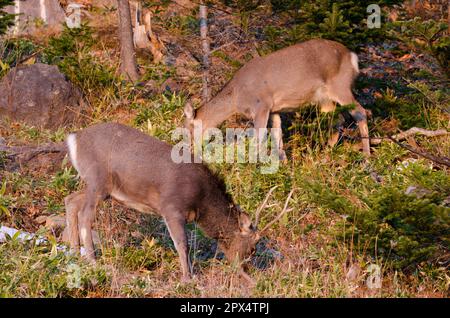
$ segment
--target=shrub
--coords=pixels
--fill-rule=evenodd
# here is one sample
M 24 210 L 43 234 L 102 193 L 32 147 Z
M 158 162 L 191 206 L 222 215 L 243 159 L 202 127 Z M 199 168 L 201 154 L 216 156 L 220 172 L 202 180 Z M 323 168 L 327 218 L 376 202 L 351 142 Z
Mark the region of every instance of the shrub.
M 379 190 L 370 197 L 371 207 L 368 211 L 362 211 L 349 219 L 355 224 L 355 232 L 361 243 L 384 258 L 390 259 L 396 268 L 409 268 L 423 261 L 436 262 L 437 255 L 449 250 L 450 246 L 450 208 L 443 206 L 442 194 L 434 191 L 417 198 L 414 194 L 409 195 L 397 188 L 387 187 Z
M 436 58 L 439 64 L 447 75 L 448 77 L 450 74 L 450 70 L 447 62 L 450 60 L 450 37 L 447 31 L 448 29 L 448 24 L 442 21 L 428 20 L 424 20 L 420 17 L 415 17 L 414 19 L 392 23 L 391 33 L 402 41 L 409 44 L 418 49 L 429 53 Z
M 37 47 L 34 43 L 27 39 L 8 39 L 0 43 L 0 78 L 4 76 L 8 72 L 10 68 L 15 67 L 24 57 L 29 56 L 35 52 L 36 52 Z
M 0 297 L 74 297 L 87 296 L 91 293 L 102 291 L 107 287 L 109 279 L 104 269 L 88 265 L 81 262 L 76 258 L 56 249 L 56 242 L 54 238 L 50 237 L 47 243 L 37 245 L 35 240 L 24 242 L 19 240 L 16 236 L 8 239 L 6 243 L 0 245 Z M 38 232 L 39 235 L 45 236 L 45 232 Z
M 45 63 L 58 65 L 59 69 L 74 83 L 80 87 L 85 92 L 90 92 L 93 90 L 114 87 L 115 79 L 114 73 L 112 69 L 102 64 L 92 56 L 91 51 L 95 42 L 90 27 L 84 25 L 79 28 L 72 28 L 65 27 L 61 35 L 50 38 L 48 47 L 44 50 L 43 58 Z
M 14 25 L 14 19 L 15 15 L 6 13 L 3 9 L 5 7 L 10 5 L 14 5 L 14 0 L 0 0 L 0 35 L 4 34 L 6 32 L 7 28 L 13 25 Z
M 180 111 L 183 107 L 185 100 L 182 95 L 172 94 L 163 95 L 160 96 L 159 100 L 154 101 L 152 105 L 145 104 L 141 105 L 136 105 L 138 112 L 134 120 L 134 125 L 140 128 L 145 128 L 149 134 L 160 139 L 170 142 L 171 138 L 171 132 L 180 124 L 179 120 L 182 116 Z
M 382 20 L 381 28 L 367 29 L 366 19 L 368 15 L 367 8 L 374 1 L 336 1 L 324 0 L 306 1 L 290 0 L 286 1 L 272 0 L 271 1 L 273 11 L 278 13 L 283 11 L 289 13 L 293 19 L 286 28 L 281 28 L 282 32 L 282 36 L 276 38 L 277 48 L 279 48 L 296 43 L 296 42 L 319 37 L 338 41 L 355 50 L 365 43 L 378 40 L 384 40 L 387 34 L 385 24 Z M 387 6 L 399 3 L 402 1 L 390 0 L 376 2 L 381 6 Z M 270 35 L 266 32 L 272 29 L 266 29 L 265 34 L 270 41 Z
M 375 257 L 383 259 L 384 263 L 388 262 L 396 269 L 410 269 L 422 262 L 437 266 L 437 260 L 445 263 L 450 261 L 448 252 L 450 248 L 450 208 L 447 201 L 450 196 L 450 176 L 444 171 L 434 171 L 422 162 L 414 162 L 407 165 L 402 163 L 396 166 L 395 162 L 396 158 L 390 158 L 388 164 L 386 159 L 377 159 L 383 160 L 386 167 L 394 166 L 395 172 L 390 167 L 384 171 L 377 169 L 379 174 L 383 174 L 384 182 L 380 184 L 363 176 L 369 172 L 352 167 L 352 173 L 342 171 L 337 174 L 333 180 L 320 181 L 320 171 L 325 167 L 318 167 L 307 175 L 301 175 L 299 181 L 301 188 L 307 195 L 308 199 L 323 208 L 333 211 L 343 217 L 337 224 L 336 229 L 337 237 Z M 360 178 L 365 183 L 355 183 L 355 173 Z

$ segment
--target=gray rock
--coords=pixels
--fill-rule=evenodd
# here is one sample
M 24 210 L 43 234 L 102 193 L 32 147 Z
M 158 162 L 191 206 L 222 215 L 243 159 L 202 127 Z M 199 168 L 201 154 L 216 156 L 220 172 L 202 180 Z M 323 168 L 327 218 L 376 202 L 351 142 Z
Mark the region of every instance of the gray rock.
M 81 94 L 78 89 L 73 86 L 58 69 L 57 66 L 38 63 L 31 65 L 26 65 L 13 68 L 7 75 L 0 80 L 0 118 L 6 116 L 13 120 L 25 122 L 27 124 L 40 127 L 53 129 L 67 124 L 74 121 L 82 110 L 82 101 Z

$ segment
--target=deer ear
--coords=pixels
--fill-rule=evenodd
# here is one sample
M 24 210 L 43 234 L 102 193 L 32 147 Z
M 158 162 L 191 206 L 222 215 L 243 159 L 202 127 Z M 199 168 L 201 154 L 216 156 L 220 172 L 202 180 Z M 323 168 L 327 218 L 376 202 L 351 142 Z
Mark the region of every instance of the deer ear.
M 253 225 L 251 220 L 248 214 L 244 213 L 245 212 L 240 212 L 239 215 L 238 220 L 239 218 L 239 226 L 241 234 L 246 235 L 248 235 L 252 233 L 253 231 Z
M 194 119 L 194 109 L 191 102 L 189 101 L 185 103 L 184 110 L 184 114 L 186 118 L 190 120 Z

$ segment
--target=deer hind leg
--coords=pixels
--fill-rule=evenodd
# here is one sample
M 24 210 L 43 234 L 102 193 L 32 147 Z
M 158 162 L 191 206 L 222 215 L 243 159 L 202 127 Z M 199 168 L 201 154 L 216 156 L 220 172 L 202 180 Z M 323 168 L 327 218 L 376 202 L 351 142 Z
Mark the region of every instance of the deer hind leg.
M 86 257 L 88 260 L 93 261 L 95 260 L 95 253 L 92 236 L 92 224 L 95 218 L 95 213 L 96 207 L 102 196 L 93 188 L 89 187 L 88 183 L 88 187 L 85 192 L 85 198 L 84 202 L 83 207 L 78 213 L 79 229 L 81 241 L 85 249 Z
M 355 100 L 354 102 L 356 103 L 356 108 L 350 111 L 350 113 L 355 121 L 356 121 L 359 129 L 362 140 L 363 153 L 368 156 L 370 155 L 370 146 L 369 133 L 367 121 L 367 113 L 365 109 Z
M 169 231 L 171 237 L 173 241 L 178 254 L 181 266 L 182 272 L 182 281 L 189 281 L 191 277 L 191 267 L 189 255 L 187 235 L 186 236 L 185 226 L 186 222 L 183 215 L 179 210 L 172 207 L 173 206 L 169 206 L 162 211 L 164 219 Z
M 79 191 L 69 195 L 65 198 L 66 220 L 67 237 L 71 250 L 75 252 L 79 252 L 80 244 L 79 238 L 78 223 L 78 215 L 79 211 L 83 208 L 84 201 L 85 199 L 85 195 L 83 191 Z
M 281 116 L 277 113 L 275 113 L 271 115 L 272 126 L 273 132 L 273 136 L 275 140 L 274 139 L 276 148 L 277 147 L 280 160 L 282 161 L 286 161 L 287 159 L 286 154 L 283 148 L 284 148 L 283 144 L 282 133 Z

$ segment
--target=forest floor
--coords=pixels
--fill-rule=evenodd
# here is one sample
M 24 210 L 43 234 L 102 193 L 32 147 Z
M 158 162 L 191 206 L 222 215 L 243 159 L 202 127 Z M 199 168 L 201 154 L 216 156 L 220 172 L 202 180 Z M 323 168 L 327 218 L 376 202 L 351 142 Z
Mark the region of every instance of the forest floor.
M 249 272 L 256 281 L 256 286 L 249 286 L 216 250 L 216 243 L 204 236 L 195 224 L 188 224 L 190 249 L 195 275 L 190 283 L 181 283 L 178 257 L 162 220 L 130 210 L 113 201 L 106 201 L 99 206 L 94 227 L 100 236 L 99 259 L 95 265 L 88 264 L 83 259 L 56 251 L 55 244 L 61 240 L 61 231 L 52 231 L 42 226 L 41 216 L 65 215 L 64 197 L 83 186 L 64 154 L 41 154 L 32 161 L 20 164 L 12 162 L 0 152 L 0 224 L 46 236 L 50 243 L 38 246 L 11 238 L 0 246 L 0 296 L 7 297 L 365 297 L 449 297 L 450 277 L 449 273 L 448 220 L 450 209 L 450 177 L 448 167 L 419 156 L 386 139 L 372 148 L 372 155 L 367 161 L 356 146 L 358 142 L 354 123 L 348 123 L 345 140 L 332 149 L 325 144 L 338 113 L 321 115 L 314 105 L 298 112 L 283 116 L 288 162 L 281 165 L 276 174 L 260 174 L 260 164 L 210 164 L 211 169 L 223 177 L 229 192 L 242 209 L 252 214 L 273 186 L 278 186 L 262 218 L 262 224 L 268 223 L 282 208 L 288 193 L 295 188 L 288 213 L 273 227 L 259 244 Z M 0 123 L 0 136 L 8 145 L 41 144 L 63 141 L 68 132 L 102 121 L 117 121 L 131 126 L 170 143 L 171 131 L 183 124 L 183 106 L 188 97 L 199 104 L 201 93 L 200 43 L 195 19 L 190 11 L 171 7 L 153 19 L 154 31 L 166 47 L 167 64 L 152 64 L 152 55 L 144 51 L 137 52 L 142 80 L 138 86 L 116 80 L 119 53 L 115 14 L 107 8 L 90 8 L 92 35 L 76 35 L 68 40 L 78 43 L 78 51 L 64 53 L 76 57 L 83 67 L 69 69 L 68 78 L 76 78 L 69 72 L 76 72 L 89 109 L 82 123 L 52 131 L 5 120 Z M 450 129 L 448 79 L 430 55 L 415 50 L 395 38 L 383 42 L 363 45 L 359 53 L 361 74 L 355 85 L 356 98 L 373 113 L 369 124 L 371 137 L 382 137 L 415 127 L 431 130 Z M 237 17 L 218 10 L 212 10 L 210 28 L 212 54 L 210 76 L 213 95 L 229 80 L 237 69 L 254 56 L 267 53 L 272 45 L 267 39 L 259 36 L 261 25 L 281 23 L 272 17 L 254 16 L 243 33 Z M 427 260 L 405 262 L 417 256 L 404 251 L 413 251 L 420 238 L 411 239 L 408 233 L 390 221 L 397 216 L 408 218 L 415 214 L 428 217 L 430 212 L 446 215 L 447 224 L 446 241 L 437 240 L 426 246 L 434 249 Z M 414 136 L 402 142 L 423 152 L 446 158 L 450 152 L 450 138 Z M 17 40 L 19 53 L 25 55 L 51 46 L 51 33 Z M 34 55 L 30 63 L 45 60 L 45 53 Z M 101 67 L 101 72 L 91 72 L 90 64 Z M 87 51 L 82 49 L 90 39 L 95 39 Z M 114 78 L 107 85 L 97 85 L 106 78 Z M 233 118 L 228 125 L 238 125 L 241 119 Z

